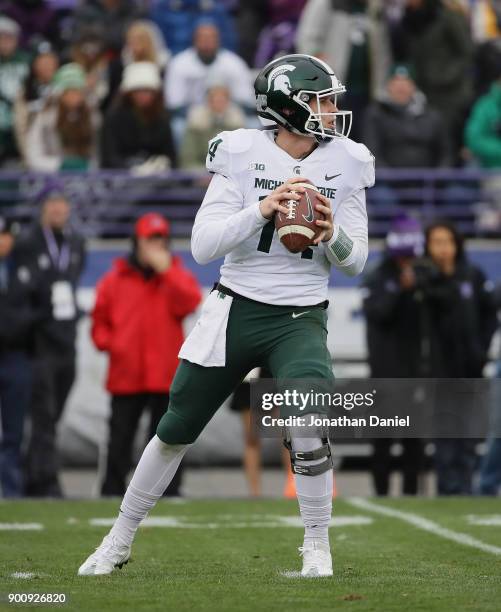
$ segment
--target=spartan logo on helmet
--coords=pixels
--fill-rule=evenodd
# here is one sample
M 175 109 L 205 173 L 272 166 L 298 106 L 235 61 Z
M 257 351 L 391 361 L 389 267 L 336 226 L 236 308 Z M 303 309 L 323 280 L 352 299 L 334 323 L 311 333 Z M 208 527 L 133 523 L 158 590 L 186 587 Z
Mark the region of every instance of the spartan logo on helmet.
M 288 64 L 284 65 L 278 66 L 271 71 L 268 77 L 268 91 L 281 91 L 287 95 L 289 95 L 292 93 L 291 89 L 291 85 L 289 77 L 287 73 L 295 70 L 295 66 Z

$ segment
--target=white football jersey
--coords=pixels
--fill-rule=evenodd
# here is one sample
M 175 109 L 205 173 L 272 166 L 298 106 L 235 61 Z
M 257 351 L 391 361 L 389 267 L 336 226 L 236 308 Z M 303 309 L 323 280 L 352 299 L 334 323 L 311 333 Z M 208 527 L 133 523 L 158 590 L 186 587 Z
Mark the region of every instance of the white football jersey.
M 374 158 L 366 147 L 347 138 L 336 138 L 320 145 L 304 159 L 296 160 L 275 144 L 275 130 L 239 129 L 231 132 L 223 132 L 210 141 L 207 159 L 207 169 L 214 175 L 195 220 L 192 236 L 192 251 L 195 259 L 202 264 L 225 255 L 220 282 L 241 295 L 265 303 L 279 305 L 306 306 L 320 303 L 327 299 L 328 280 L 332 264 L 350 275 L 359 274 L 364 267 L 368 251 L 367 220 L 364 189 L 374 184 Z M 333 238 L 327 243 L 308 248 L 304 253 L 292 254 L 280 242 L 272 221 L 262 217 L 259 208 L 259 202 L 285 181 L 297 174 L 308 179 L 331 201 L 335 227 Z

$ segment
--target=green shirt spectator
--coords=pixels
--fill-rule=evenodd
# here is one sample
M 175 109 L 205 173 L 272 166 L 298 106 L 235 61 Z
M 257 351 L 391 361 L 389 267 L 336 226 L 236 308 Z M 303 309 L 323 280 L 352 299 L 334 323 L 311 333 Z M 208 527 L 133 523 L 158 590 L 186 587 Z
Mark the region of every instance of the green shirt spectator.
M 466 125 L 465 134 L 465 143 L 484 168 L 501 168 L 501 79 L 498 79 L 491 87 L 489 93 L 481 97 L 474 105 L 469 119 Z

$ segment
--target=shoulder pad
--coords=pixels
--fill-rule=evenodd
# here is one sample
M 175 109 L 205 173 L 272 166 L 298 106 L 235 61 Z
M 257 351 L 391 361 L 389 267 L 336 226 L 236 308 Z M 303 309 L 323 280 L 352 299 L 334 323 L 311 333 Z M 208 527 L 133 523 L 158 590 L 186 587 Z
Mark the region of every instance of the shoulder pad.
M 346 138 L 341 141 L 343 144 L 346 152 L 353 160 L 355 164 L 360 164 L 361 170 L 361 188 L 368 188 L 373 186 L 375 182 L 375 157 L 365 145 L 354 141 L 348 138 Z
M 208 151 L 206 161 L 207 170 L 212 173 L 217 173 L 227 176 L 238 173 L 246 168 L 247 153 L 252 147 L 254 142 L 255 134 L 259 130 L 245 129 L 241 128 L 233 131 L 225 131 L 221 132 L 208 142 Z
M 348 138 L 342 139 L 347 152 L 354 158 L 362 162 L 366 162 L 370 160 L 373 156 L 369 150 L 364 144 L 356 142 Z

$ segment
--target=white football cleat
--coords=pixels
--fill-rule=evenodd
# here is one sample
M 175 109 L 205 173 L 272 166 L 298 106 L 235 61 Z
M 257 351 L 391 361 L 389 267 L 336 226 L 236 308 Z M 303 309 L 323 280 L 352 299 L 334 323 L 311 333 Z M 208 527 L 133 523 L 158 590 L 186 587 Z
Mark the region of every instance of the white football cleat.
M 333 574 L 332 563 L 332 559 L 329 545 L 322 542 L 313 541 L 298 549 L 303 558 L 303 567 L 301 573 L 301 577 L 331 577 Z
M 84 563 L 80 567 L 77 574 L 81 576 L 96 575 L 105 575 L 110 574 L 116 566 L 121 569 L 124 564 L 127 564 L 130 556 L 131 547 L 120 543 L 114 536 L 106 535 L 101 544 L 94 553 L 90 555 Z

